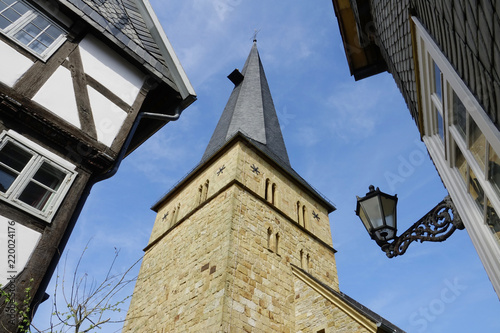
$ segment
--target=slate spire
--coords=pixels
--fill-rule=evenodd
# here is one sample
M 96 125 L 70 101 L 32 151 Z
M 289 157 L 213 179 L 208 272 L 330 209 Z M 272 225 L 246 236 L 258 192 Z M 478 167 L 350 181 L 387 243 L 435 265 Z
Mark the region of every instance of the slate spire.
M 206 160 L 211 156 L 231 138 L 236 134 L 240 132 L 248 138 L 261 150 L 279 163 L 291 167 L 270 91 L 257 48 L 255 39 L 252 48 L 241 73 L 237 70 L 233 71 L 228 77 L 235 85 L 225 108 L 203 156 L 202 162 Z

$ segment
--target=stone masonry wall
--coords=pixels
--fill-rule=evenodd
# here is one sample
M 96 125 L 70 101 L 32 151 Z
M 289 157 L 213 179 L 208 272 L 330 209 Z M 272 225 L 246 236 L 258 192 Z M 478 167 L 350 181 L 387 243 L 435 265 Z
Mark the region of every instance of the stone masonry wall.
M 158 211 L 149 243 L 151 243 L 174 225 L 189 213 L 198 208 L 209 198 L 236 177 L 237 169 L 236 165 L 237 161 L 238 149 L 233 149 L 227 151 L 214 163 L 205 167 L 192 179 L 184 185 L 183 185 L 172 195 L 168 199 L 161 207 Z M 221 167 L 225 168 L 217 176 L 217 173 Z M 205 194 L 206 188 L 207 180 L 208 182 L 208 190 Z M 202 197 L 200 201 L 200 193 Z
M 295 278 L 295 307 L 296 319 L 295 326 L 296 332 L 307 332 L 316 333 L 322 329 L 327 333 L 357 333 L 368 332 L 368 330 L 354 320 L 348 315 L 299 279 Z
M 302 215 L 302 212 L 297 212 L 297 202 L 300 202 L 300 207 L 306 206 L 306 220 L 305 225 L 307 229 L 327 244 L 332 245 L 332 238 L 327 209 L 311 196 L 308 192 L 304 190 L 289 176 L 280 171 L 277 167 L 268 162 L 263 158 L 253 149 L 248 146 L 241 144 L 242 153 L 239 155 L 238 174 L 242 183 L 250 189 L 264 197 L 266 183 L 266 179 L 269 179 L 271 184 L 276 184 L 277 194 L 275 206 L 292 220 L 298 223 L 298 214 Z M 260 172 L 259 174 L 252 172 L 252 165 L 258 167 Z M 318 214 L 318 219 L 313 217 L 313 212 Z
M 222 193 L 207 204 L 200 210 L 185 220 L 146 252 L 141 266 L 141 270 L 130 306 L 123 332 L 186 332 L 190 331 L 207 332 L 220 332 L 223 298 L 226 287 L 226 268 L 229 249 L 234 200 L 231 189 Z
M 232 230 L 230 258 L 228 264 L 228 290 L 225 296 L 224 323 L 225 331 L 229 332 L 239 328 L 253 332 L 294 332 L 295 313 L 294 306 L 295 293 L 293 276 L 290 263 L 301 266 L 300 254 L 301 250 L 310 257 L 308 266 L 305 260 L 302 264 L 307 271 L 338 291 L 338 282 L 333 251 L 325 250 L 325 245 L 319 243 L 274 209 L 271 205 L 236 185 L 238 189 L 235 204 L 235 212 Z

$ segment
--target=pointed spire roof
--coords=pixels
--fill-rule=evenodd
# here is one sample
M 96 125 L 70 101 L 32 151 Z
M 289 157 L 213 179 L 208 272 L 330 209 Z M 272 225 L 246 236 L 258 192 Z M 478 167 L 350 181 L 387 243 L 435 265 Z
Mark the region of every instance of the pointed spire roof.
M 240 132 L 249 139 L 259 148 L 282 165 L 290 167 L 290 163 L 281 131 L 278 119 L 264 71 L 257 48 L 255 39 L 252 48 L 241 73 L 237 70 L 233 71 L 228 77 L 235 85 L 230 97 L 202 158 L 202 162 L 205 161 L 235 135 Z
M 236 69 L 227 77 L 233 82 L 235 86 L 202 158 L 199 164 L 190 173 L 156 203 L 152 208 L 156 213 L 163 203 L 199 173 L 206 166 L 206 162 L 210 159 L 227 144 L 232 141 L 241 140 L 251 145 L 268 159 L 292 179 L 327 208 L 329 213 L 335 210 L 334 204 L 332 203 L 309 184 L 291 167 L 269 88 L 257 48 L 255 39 L 252 48 L 241 73 Z

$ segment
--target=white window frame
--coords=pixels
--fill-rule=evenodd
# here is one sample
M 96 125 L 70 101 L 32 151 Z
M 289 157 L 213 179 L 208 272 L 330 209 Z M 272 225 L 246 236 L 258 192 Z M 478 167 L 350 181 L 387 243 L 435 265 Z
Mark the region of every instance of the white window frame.
M 489 182 L 487 165 L 483 171 L 468 147 L 468 141 L 464 145 L 464 140 L 450 121 L 449 115 L 452 111 L 452 99 L 453 91 L 462 102 L 471 118 L 476 124 L 493 150 L 500 156 L 500 133 L 473 95 L 423 26 L 416 17 L 411 17 L 415 33 L 414 37 L 419 71 L 420 86 L 421 108 L 423 116 L 423 122 L 422 137 L 441 177 L 463 221 L 482 262 L 497 293 L 500 298 L 500 244 L 485 222 L 485 213 L 481 212 L 476 203 L 468 192 L 468 174 L 465 184 L 458 170 L 454 165 L 455 159 L 454 144 L 459 147 L 469 167 L 475 174 L 486 196 L 497 213 L 500 214 L 500 197 Z M 432 94 L 433 71 L 429 71 L 433 60 L 441 71 L 441 85 L 443 118 L 445 131 L 445 145 L 437 133 L 432 106 L 434 104 L 431 98 L 436 98 Z M 488 151 L 484 163 L 488 164 Z M 467 134 L 469 131 L 469 126 L 467 121 Z
M 32 6 L 25 0 L 16 0 L 22 3 L 30 9 L 30 10 L 4 29 L 0 29 L 0 30 L 4 35 L 29 52 L 42 60 L 46 60 L 63 44 L 66 39 L 67 31 L 59 25 L 38 10 Z M 62 32 L 51 44 L 46 50 L 41 53 L 35 51 L 15 38 L 15 34 L 34 20 L 39 16 L 43 18 L 62 31 Z
M 0 135 L 0 149 L 10 142 L 27 151 L 32 154 L 32 158 L 28 162 L 5 193 L 0 192 L 0 199 L 13 205 L 18 208 L 35 216 L 47 222 L 51 221 L 65 197 L 77 175 L 74 165 L 35 143 L 27 139 L 14 131 L 3 131 Z M 30 182 L 35 174 L 44 163 L 46 163 L 64 173 L 65 177 L 53 196 L 44 208 L 40 210 L 20 200 L 19 197 Z

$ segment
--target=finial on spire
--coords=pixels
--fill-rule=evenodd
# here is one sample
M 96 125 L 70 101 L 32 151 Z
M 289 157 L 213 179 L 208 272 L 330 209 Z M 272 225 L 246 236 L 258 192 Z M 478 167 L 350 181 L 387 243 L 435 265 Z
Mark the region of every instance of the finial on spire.
M 257 35 L 260 31 L 260 29 L 255 29 L 254 31 L 253 38 L 253 42 L 257 42 Z

